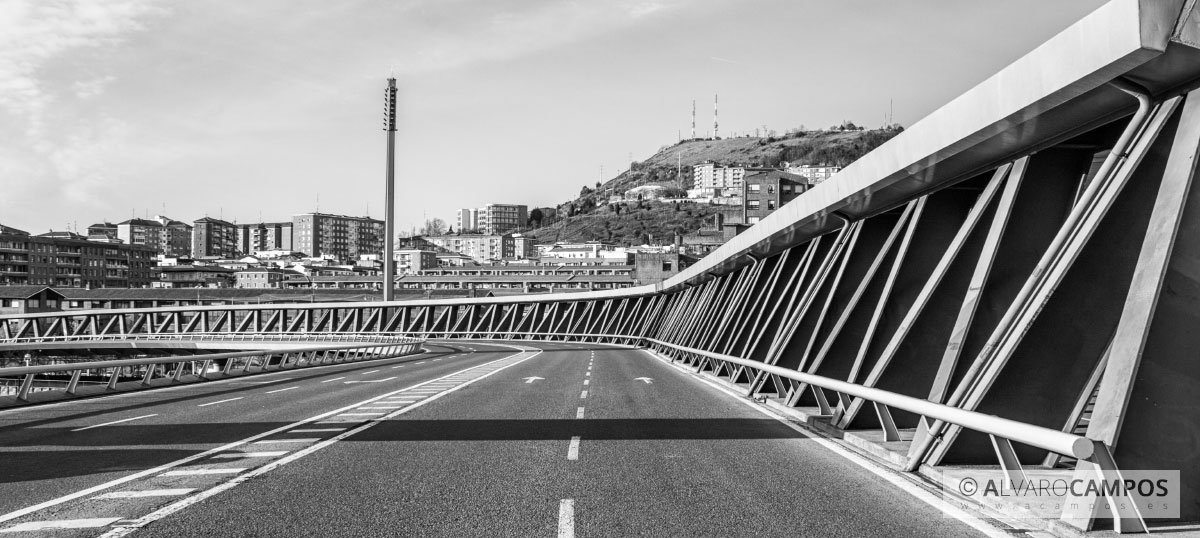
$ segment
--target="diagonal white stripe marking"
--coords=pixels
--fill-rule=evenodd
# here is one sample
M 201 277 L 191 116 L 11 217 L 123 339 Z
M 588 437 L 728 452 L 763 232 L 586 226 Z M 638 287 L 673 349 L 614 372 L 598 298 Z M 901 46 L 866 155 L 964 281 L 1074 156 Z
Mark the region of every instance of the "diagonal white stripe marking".
M 286 438 L 284 439 L 272 439 L 257 441 L 250 443 L 255 445 L 262 444 L 289 443 L 305 443 L 316 442 L 322 440 L 321 438 Z
M 67 520 L 35 521 L 22 523 L 2 530 L 0 532 L 23 532 L 56 529 L 79 529 L 104 527 L 122 519 L 119 517 L 114 518 L 99 518 Z
M 289 431 L 288 433 L 308 433 L 331 432 L 338 432 L 343 431 L 347 428 L 307 428 L 305 429 L 294 429 Z
M 196 489 L 194 488 L 181 488 L 179 489 L 167 489 L 149 490 L 127 491 L 112 492 L 94 497 L 92 499 L 118 499 L 165 496 L 175 496 L 188 494 Z
M 245 468 L 217 468 L 213 469 L 195 469 L 170 471 L 162 474 L 161 476 L 184 476 L 203 475 L 226 474 L 235 474 L 240 473 L 246 470 Z
M 277 457 L 285 454 L 289 451 L 262 451 L 260 452 L 240 452 L 220 454 L 214 455 L 213 458 L 229 459 L 246 458 L 269 457 Z

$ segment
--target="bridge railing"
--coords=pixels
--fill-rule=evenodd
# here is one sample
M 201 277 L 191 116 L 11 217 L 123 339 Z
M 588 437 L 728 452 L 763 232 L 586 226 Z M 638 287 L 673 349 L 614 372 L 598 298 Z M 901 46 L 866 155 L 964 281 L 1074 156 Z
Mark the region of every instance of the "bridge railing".
M 176 341 L 199 342 L 362 342 L 395 343 L 406 342 L 412 339 L 396 333 L 361 332 L 351 333 L 297 332 L 258 332 L 236 333 L 199 332 L 197 333 L 146 333 L 124 334 L 35 336 L 11 338 L 0 338 L 0 345 L 11 344 L 122 341 Z
M 84 371 L 109 371 L 105 390 L 115 391 L 123 379 L 122 372 L 133 372 L 145 367 L 139 386 L 148 386 L 160 371 L 173 383 L 207 380 L 208 376 L 218 372 L 225 376 L 236 373 L 246 374 L 364 360 L 389 358 L 410 354 L 419 349 L 424 339 L 394 336 L 385 338 L 376 337 L 355 343 L 301 347 L 285 350 L 266 351 L 262 350 L 166 357 L 155 357 L 67 363 L 0 368 L 0 381 L 20 380 L 14 391 L 6 388 L 3 392 L 15 392 L 16 401 L 27 402 L 40 374 L 69 374 L 70 378 L 62 389 L 67 395 L 76 396 Z M 62 380 L 42 380 L 53 387 Z M 190 368 L 190 375 L 185 379 L 185 370 Z M 45 392 L 47 387 L 43 386 L 36 392 Z

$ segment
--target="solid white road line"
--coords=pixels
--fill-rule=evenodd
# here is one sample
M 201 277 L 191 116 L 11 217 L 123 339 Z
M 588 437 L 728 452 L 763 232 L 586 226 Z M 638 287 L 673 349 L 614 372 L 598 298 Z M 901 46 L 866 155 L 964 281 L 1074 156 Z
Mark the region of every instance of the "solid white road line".
M 304 429 L 297 429 L 289 430 L 288 434 L 289 433 L 309 433 L 332 432 L 338 432 L 343 431 L 347 428 L 306 428 Z
M 194 469 L 170 471 L 162 474 L 159 476 L 187 476 L 204 475 L 227 474 L 235 474 L 240 473 L 246 470 L 245 468 L 214 468 L 210 469 Z
M 72 432 L 76 432 L 105 426 L 127 422 L 135 420 L 157 416 L 157 414 L 150 414 L 141 416 L 118 420 L 110 422 L 88 426 L 71 430 Z
M 118 499 L 165 496 L 175 496 L 187 494 L 195 490 L 195 488 L 181 488 L 177 489 L 168 489 L 146 490 L 112 492 L 94 497 L 92 499 Z
M 22 523 L 2 530 L 0 532 L 20 532 L 37 531 L 55 529 L 80 529 L 104 527 L 122 519 L 119 517 L 114 518 L 99 518 L 67 520 L 35 521 Z
M 580 397 L 581 399 L 585 399 L 587 396 L 588 395 L 588 391 L 587 390 L 583 390 Z
M 581 438 L 580 436 L 573 436 L 570 441 L 567 459 L 570 460 L 578 460 L 579 454 L 579 449 Z
M 228 459 L 247 458 L 270 457 L 277 457 L 285 454 L 289 451 L 263 451 L 259 452 L 237 452 L 213 455 L 213 458 Z
M 585 414 L 585 408 L 581 406 L 577 410 L 576 419 L 583 419 Z
M 343 377 L 339 377 L 326 380 L 325 380 L 320 383 L 326 383 L 339 380 L 341 379 L 345 379 L 344 375 Z
M 234 397 L 236 398 L 231 398 L 218 401 L 211 402 L 197 405 L 197 407 L 203 407 L 233 401 L 239 400 L 245 397 Z
M 297 386 L 291 386 L 293 387 L 289 387 L 266 392 L 266 394 L 271 394 L 285 391 L 300 388 Z
M 264 444 L 289 443 L 307 443 L 320 441 L 323 438 L 287 438 L 283 439 L 272 439 L 257 441 L 250 443 L 255 445 Z
M 574 538 L 574 503 L 573 499 L 563 499 L 560 501 L 557 538 Z

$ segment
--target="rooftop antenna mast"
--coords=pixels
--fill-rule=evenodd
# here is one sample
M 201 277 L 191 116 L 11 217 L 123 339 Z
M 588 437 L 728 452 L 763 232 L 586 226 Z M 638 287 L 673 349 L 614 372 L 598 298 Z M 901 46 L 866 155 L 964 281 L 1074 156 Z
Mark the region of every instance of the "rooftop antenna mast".
M 718 105 L 719 95 L 714 94 L 714 118 L 713 139 L 715 140 L 719 138 L 718 110 Z
M 382 259 L 384 267 L 383 301 L 392 301 L 394 297 L 395 270 L 393 257 L 394 245 L 394 167 L 396 123 L 396 106 L 397 90 L 396 79 L 392 77 L 387 79 L 388 85 L 385 91 L 385 106 L 384 129 L 387 133 L 387 163 L 386 167 L 384 251 Z
M 691 139 L 695 140 L 696 136 L 696 102 L 693 98 L 692 107 L 692 120 Z

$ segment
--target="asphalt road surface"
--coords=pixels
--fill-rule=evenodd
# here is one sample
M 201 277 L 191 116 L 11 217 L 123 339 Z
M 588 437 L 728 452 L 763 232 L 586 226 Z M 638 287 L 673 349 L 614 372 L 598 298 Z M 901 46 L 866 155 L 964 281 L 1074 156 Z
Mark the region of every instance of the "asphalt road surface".
M 458 343 L 430 343 L 422 355 L 272 373 L 0 412 L 0 533 L 15 536 L 315 536 L 967 536 L 981 533 L 740 400 L 642 351 L 578 343 Z

